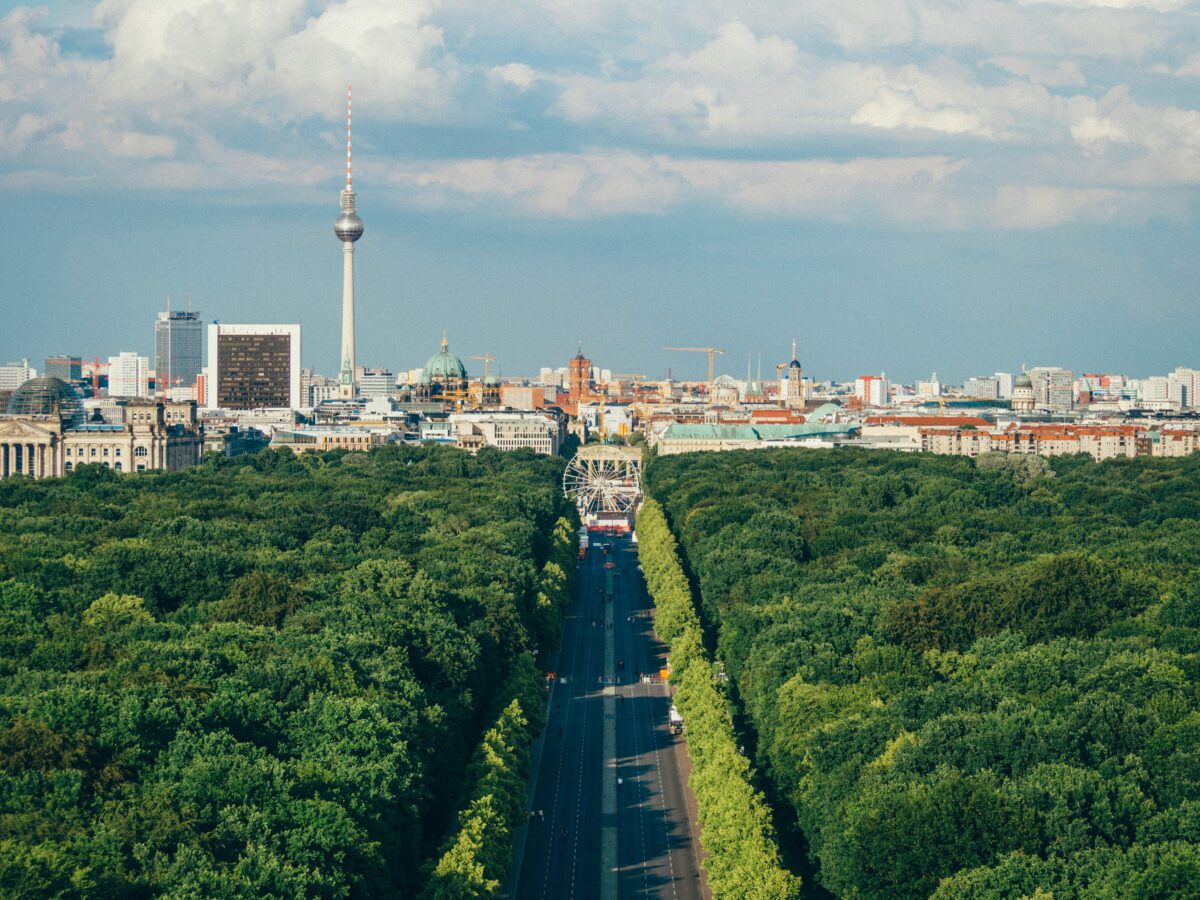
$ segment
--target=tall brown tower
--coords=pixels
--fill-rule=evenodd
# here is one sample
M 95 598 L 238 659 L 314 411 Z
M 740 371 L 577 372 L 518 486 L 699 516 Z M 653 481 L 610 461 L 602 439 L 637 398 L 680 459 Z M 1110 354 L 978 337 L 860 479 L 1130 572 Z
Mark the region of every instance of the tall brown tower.
M 571 397 L 577 403 L 587 401 L 591 395 L 591 361 L 583 356 L 580 348 L 576 356 L 571 359 L 569 365 L 569 380 Z

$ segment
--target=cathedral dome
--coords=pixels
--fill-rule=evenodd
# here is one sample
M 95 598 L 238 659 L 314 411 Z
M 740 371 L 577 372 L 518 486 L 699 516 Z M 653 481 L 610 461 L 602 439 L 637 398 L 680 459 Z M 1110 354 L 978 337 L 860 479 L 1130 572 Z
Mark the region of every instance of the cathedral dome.
M 1014 388 L 1032 388 L 1032 382 L 1030 377 L 1026 373 L 1022 373 L 1014 378 Z
M 449 352 L 447 339 L 443 336 L 441 350 L 427 361 L 421 379 L 423 383 L 441 382 L 457 380 L 466 380 L 467 376 L 466 368 L 460 359 Z
M 58 416 L 64 427 L 76 427 L 84 424 L 84 410 L 82 396 L 76 388 L 58 378 L 50 376 L 43 376 L 27 381 L 14 391 L 9 400 L 6 414 L 29 416 Z

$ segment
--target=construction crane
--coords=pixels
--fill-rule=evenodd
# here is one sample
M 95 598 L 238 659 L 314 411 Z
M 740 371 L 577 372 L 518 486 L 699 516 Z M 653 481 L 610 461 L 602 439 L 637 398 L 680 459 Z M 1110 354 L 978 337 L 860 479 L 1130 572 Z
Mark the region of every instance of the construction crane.
M 663 350 L 681 352 L 699 352 L 708 354 L 708 383 L 711 387 L 714 375 L 714 356 L 717 354 L 725 354 L 724 349 L 707 347 L 664 347 Z
M 484 365 L 484 378 L 489 374 L 489 363 L 496 360 L 496 358 L 492 356 L 486 351 L 483 355 L 473 355 L 469 356 L 469 359 L 483 361 Z

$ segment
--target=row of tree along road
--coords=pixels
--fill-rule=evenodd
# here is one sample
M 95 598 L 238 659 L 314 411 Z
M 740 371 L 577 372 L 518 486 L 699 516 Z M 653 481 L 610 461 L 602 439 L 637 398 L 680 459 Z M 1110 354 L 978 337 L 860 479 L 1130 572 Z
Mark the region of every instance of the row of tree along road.
M 716 686 L 716 670 L 704 647 L 700 622 L 693 603 L 690 586 L 677 554 L 675 540 L 657 502 L 648 500 L 638 514 L 639 559 L 656 606 L 656 632 L 669 647 L 673 682 L 678 686 L 673 700 L 687 725 L 687 747 L 693 766 L 690 784 L 696 797 L 709 884 L 715 897 L 779 900 L 799 896 L 800 880 L 781 866 L 769 809 L 751 783 L 750 762 L 739 752 L 725 699 Z

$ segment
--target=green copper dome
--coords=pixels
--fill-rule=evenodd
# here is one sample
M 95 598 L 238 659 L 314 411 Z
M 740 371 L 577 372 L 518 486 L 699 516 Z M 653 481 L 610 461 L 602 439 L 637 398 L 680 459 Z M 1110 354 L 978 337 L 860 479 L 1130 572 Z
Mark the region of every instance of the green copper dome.
M 444 334 L 442 341 L 441 350 L 427 361 L 421 379 L 422 383 L 430 383 L 434 381 L 442 382 L 450 380 L 465 380 L 467 376 L 466 368 L 459 358 L 449 352 L 447 339 Z

